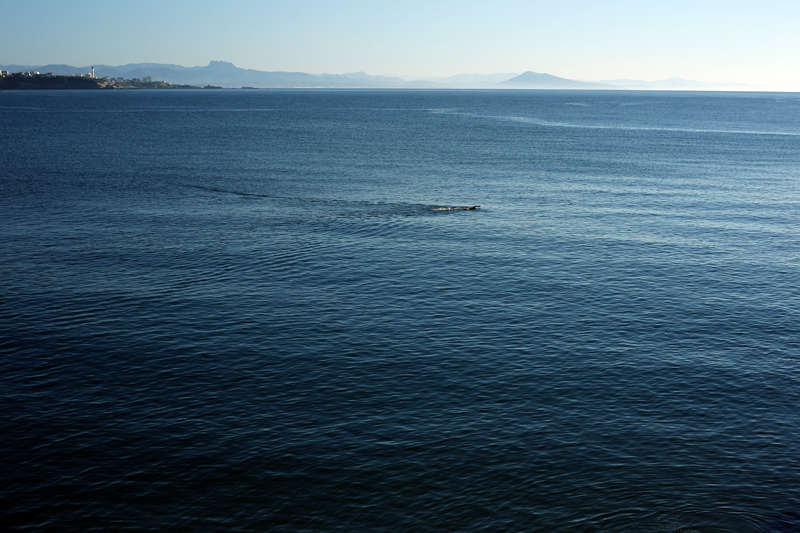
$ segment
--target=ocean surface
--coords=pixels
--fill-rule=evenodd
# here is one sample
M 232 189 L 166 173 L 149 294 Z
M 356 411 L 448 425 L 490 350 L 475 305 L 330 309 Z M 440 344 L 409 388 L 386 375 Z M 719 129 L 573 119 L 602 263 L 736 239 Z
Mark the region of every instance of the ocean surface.
M 0 91 L 0 528 L 12 531 L 335 531 L 704 532 L 800 532 L 800 94 L 511 91 Z

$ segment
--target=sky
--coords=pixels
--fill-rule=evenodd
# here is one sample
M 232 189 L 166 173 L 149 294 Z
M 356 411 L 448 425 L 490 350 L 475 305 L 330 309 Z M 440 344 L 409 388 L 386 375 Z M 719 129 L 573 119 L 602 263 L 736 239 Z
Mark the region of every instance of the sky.
M 65 64 L 82 67 L 94 64 L 165 63 L 193 66 L 205 66 L 212 60 L 228 61 L 246 69 L 336 74 L 354 72 L 410 78 L 441 77 L 464 73 L 521 73 L 529 70 L 574 79 L 593 81 L 619 79 L 657 80 L 672 77 L 712 82 L 738 82 L 776 88 L 800 88 L 800 0 L 545 0 L 135 0 L 0 0 L 0 64 L 32 65 Z

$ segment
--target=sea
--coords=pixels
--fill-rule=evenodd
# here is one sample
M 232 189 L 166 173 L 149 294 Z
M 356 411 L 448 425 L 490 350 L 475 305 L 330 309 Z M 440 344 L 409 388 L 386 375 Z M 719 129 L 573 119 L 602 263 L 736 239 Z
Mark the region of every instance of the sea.
M 142 90 L 134 91 L 0 91 L 0 527 L 6 531 L 367 532 L 570 532 L 759 533 L 800 531 L 800 93 L 405 90 Z

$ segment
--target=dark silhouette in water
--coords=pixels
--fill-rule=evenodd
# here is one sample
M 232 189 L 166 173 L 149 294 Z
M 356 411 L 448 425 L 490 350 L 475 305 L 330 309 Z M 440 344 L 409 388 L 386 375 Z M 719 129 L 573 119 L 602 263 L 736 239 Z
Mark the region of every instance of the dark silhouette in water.
M 476 205 L 469 207 L 465 206 L 461 207 L 439 207 L 433 209 L 435 210 L 475 210 L 481 207 L 480 205 Z

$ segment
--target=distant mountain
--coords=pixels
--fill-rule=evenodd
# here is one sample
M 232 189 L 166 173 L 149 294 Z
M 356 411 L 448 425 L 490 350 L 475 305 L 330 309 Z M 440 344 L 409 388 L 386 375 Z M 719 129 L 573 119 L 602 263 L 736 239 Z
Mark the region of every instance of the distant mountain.
M 269 72 L 238 68 L 232 63 L 221 61 L 211 61 L 206 67 L 184 67 L 173 65 L 143 64 L 129 65 L 122 67 L 96 67 L 97 76 L 122 77 L 129 78 L 151 76 L 155 80 L 164 80 L 172 83 L 203 86 L 210 85 L 225 87 L 240 87 L 244 86 L 270 88 L 321 87 L 325 88 L 348 87 L 382 87 L 396 85 L 394 81 L 388 78 L 364 75 L 333 75 L 327 74 L 317 75 L 300 72 L 283 72 L 277 71 Z
M 612 89 L 615 87 L 600 83 L 579 81 L 557 77 L 549 74 L 528 71 L 520 75 L 500 83 L 499 85 L 504 88 L 535 89 Z
M 6 70 L 13 73 L 17 72 L 38 71 L 42 73 L 51 73 L 55 75 L 77 75 L 91 72 L 91 67 L 79 68 L 67 65 L 49 65 L 39 66 L 17 65 L 0 65 L 0 70 Z

